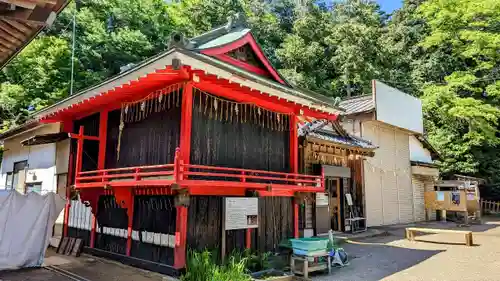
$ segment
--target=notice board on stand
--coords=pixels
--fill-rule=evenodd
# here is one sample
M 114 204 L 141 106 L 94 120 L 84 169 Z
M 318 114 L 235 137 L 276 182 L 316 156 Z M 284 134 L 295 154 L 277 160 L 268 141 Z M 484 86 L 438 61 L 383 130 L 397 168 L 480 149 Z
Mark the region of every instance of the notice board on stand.
M 254 197 L 226 197 L 225 201 L 224 220 L 225 230 L 245 229 L 258 227 L 258 198 Z
M 221 258 L 224 262 L 226 251 L 226 231 L 228 230 L 247 229 L 258 228 L 258 197 L 225 197 L 223 201 L 223 211 L 221 245 Z

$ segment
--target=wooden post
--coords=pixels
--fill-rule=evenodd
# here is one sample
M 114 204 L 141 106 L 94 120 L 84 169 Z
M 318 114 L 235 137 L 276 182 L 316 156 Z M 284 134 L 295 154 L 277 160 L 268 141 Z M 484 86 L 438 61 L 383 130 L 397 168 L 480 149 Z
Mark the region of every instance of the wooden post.
M 290 168 L 292 173 L 298 173 L 298 134 L 297 121 L 297 117 L 295 114 L 291 114 L 293 115 L 290 115 Z
M 246 249 L 251 249 L 251 236 L 252 230 L 253 229 L 250 228 L 246 229 L 246 241 L 245 239 L 246 245 Z
M 294 200 L 293 204 L 294 210 L 294 238 L 299 238 L 299 225 L 298 221 L 299 213 L 299 205 L 296 198 L 292 199 Z
M 225 218 L 226 206 L 225 197 L 222 197 L 222 220 L 221 239 L 221 261 L 223 264 L 225 260 L 226 248 L 226 231 Z
M 95 242 L 96 230 L 97 222 L 96 215 L 98 210 L 96 209 L 99 207 L 97 207 L 93 214 L 92 215 L 91 227 L 90 244 L 90 248 L 94 248 L 95 246 Z M 96 206 L 98 206 L 99 205 L 97 203 Z
M 441 210 L 441 220 L 442 222 L 446 222 L 446 210 Z

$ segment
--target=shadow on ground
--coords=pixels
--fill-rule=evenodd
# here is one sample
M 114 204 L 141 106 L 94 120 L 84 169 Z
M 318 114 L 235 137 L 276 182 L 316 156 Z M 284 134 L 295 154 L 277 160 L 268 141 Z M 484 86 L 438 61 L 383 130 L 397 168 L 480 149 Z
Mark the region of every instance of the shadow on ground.
M 500 227 L 500 219 L 496 219 L 487 218 L 484 224 L 473 225 L 462 227 L 456 223 L 450 222 L 431 222 L 414 224 L 389 226 L 377 228 L 383 231 L 384 235 L 368 238 L 347 240 L 342 246 L 348 254 L 350 259 L 350 263 L 347 267 L 333 269 L 332 275 L 317 275 L 312 279 L 315 281 L 331 281 L 335 280 L 340 281 L 362 281 L 380 280 L 420 264 L 424 261 L 446 251 L 451 247 L 459 247 L 465 251 L 469 251 L 474 248 L 478 248 L 479 244 L 477 243 L 472 247 L 466 247 L 463 235 L 457 234 L 452 234 L 448 236 L 439 234 L 425 234 L 417 236 L 417 240 L 414 242 L 405 241 L 405 228 L 414 226 L 418 227 L 447 229 L 466 230 L 472 231 L 474 236 L 500 236 L 500 232 L 493 229 Z
M 397 247 L 385 244 L 402 238 L 400 237 L 391 236 L 368 238 L 361 241 L 349 241 L 342 245 L 349 256 L 350 262 L 348 266 L 341 268 L 334 268 L 331 275 L 327 276 L 323 276 L 317 275 L 313 280 L 318 281 L 335 280 L 344 281 L 342 280 L 356 281 L 358 280 L 371 281 L 379 280 L 417 264 L 443 251 L 444 250 L 420 250 Z

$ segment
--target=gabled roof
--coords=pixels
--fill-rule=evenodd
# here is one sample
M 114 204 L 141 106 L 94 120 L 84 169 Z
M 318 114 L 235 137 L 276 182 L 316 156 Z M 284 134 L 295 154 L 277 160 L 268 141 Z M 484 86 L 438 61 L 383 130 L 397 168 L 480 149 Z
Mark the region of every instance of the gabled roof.
M 339 105 L 341 108 L 345 110 L 345 115 L 350 115 L 354 114 L 365 113 L 373 111 L 375 108 L 375 104 L 373 98 L 374 97 L 370 94 L 371 95 L 365 95 L 348 98 L 341 101 Z
M 64 111 L 72 107 L 76 104 L 80 105 L 90 101 L 96 102 L 98 100 L 105 99 L 107 95 L 116 92 L 129 91 L 141 82 L 149 79 L 153 79 L 157 82 L 165 83 L 165 79 L 170 78 L 172 79 L 176 77 L 172 75 L 166 75 L 165 71 L 172 72 L 176 71 L 164 69 L 167 66 L 171 66 L 173 60 L 177 59 L 181 61 L 182 65 L 189 67 L 194 70 L 198 70 L 207 74 L 213 75 L 221 79 L 226 79 L 235 84 L 239 84 L 243 87 L 249 88 L 260 91 L 262 95 L 275 97 L 302 105 L 320 112 L 325 112 L 329 114 L 337 114 L 340 112 L 333 103 L 334 101 L 322 96 L 310 95 L 252 73 L 206 55 L 198 53 L 178 47 L 174 47 L 169 50 L 146 61 L 127 71 L 64 99 L 33 114 L 34 119 L 40 119 L 59 111 Z M 164 77 L 155 77 L 164 75 Z
M 196 52 L 211 56 L 241 68 L 264 76 L 268 76 L 279 83 L 290 86 L 272 65 L 265 55 L 262 49 L 253 36 L 250 29 L 247 27 L 245 19 L 241 14 L 238 13 L 229 18 L 227 24 L 216 28 L 199 36 L 190 39 L 187 48 Z M 257 61 L 257 65 L 242 61 L 230 56 L 231 53 L 246 47 L 251 56 L 255 56 Z
M 350 134 L 346 131 L 338 121 L 314 120 L 315 121 L 304 122 L 299 124 L 299 128 L 298 132 L 299 136 L 311 137 L 318 139 L 335 143 L 341 145 L 359 149 L 363 150 L 372 151 L 378 148 L 369 141 L 363 139 Z
M 186 39 L 180 34 L 173 34 L 168 46 L 168 50 L 144 61 L 126 71 L 64 99 L 33 114 L 28 122 L 35 120 L 46 120 L 43 122 L 54 122 L 56 114 L 81 114 L 85 112 L 75 112 L 75 108 L 82 111 L 94 110 L 113 99 L 120 98 L 137 90 L 141 83 L 147 83 L 151 86 L 177 79 L 187 79 L 186 69 L 201 76 L 209 76 L 213 79 L 221 79 L 255 93 L 259 93 L 265 98 L 273 98 L 302 107 L 306 113 L 314 111 L 323 116 L 334 116 L 339 114 L 342 110 L 336 107 L 335 100 L 303 89 L 294 88 L 273 76 L 264 76 L 232 63 L 211 52 L 215 50 L 224 51 L 232 44 L 251 44 L 254 52 L 263 54 L 249 30 L 234 22 L 233 17 L 228 24 L 191 39 Z M 181 69 L 174 67 L 174 62 L 181 63 Z M 265 66 L 268 59 L 264 56 L 262 62 Z M 276 70 L 270 66 L 267 70 L 271 73 Z M 4 137 L 0 133 L 0 138 Z

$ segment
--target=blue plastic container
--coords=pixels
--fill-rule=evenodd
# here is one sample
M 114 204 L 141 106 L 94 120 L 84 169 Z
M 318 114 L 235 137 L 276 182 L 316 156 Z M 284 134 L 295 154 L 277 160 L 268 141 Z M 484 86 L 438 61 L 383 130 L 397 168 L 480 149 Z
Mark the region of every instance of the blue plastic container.
M 292 244 L 292 248 L 302 250 L 307 252 L 311 252 L 325 250 L 327 249 L 329 239 L 327 238 L 311 237 L 312 238 L 308 238 L 290 239 L 290 240 Z

